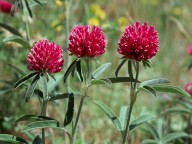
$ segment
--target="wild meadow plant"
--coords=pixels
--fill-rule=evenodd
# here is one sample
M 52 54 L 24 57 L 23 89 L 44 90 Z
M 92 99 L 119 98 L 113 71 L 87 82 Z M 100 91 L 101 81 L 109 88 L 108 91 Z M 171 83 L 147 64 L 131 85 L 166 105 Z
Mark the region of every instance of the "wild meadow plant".
M 113 69 L 110 67 L 112 63 L 106 63 L 102 64 L 97 68 L 93 70 L 93 65 L 98 65 L 98 58 L 111 49 L 106 50 L 107 42 L 105 34 L 99 26 L 77 25 L 73 28 L 68 36 L 68 46 L 67 50 L 71 53 L 69 55 L 76 58 L 75 59 L 64 72 L 62 72 L 64 61 L 62 47 L 54 42 L 50 42 L 44 39 L 42 40 L 36 41 L 26 57 L 28 66 L 26 64 L 29 73 L 18 80 L 14 86 L 15 89 L 21 86 L 27 87 L 25 98 L 25 102 L 28 102 L 34 94 L 38 97 L 40 108 L 39 115 L 35 115 L 27 114 L 17 119 L 17 123 L 24 121 L 28 123 L 23 127 L 22 132 L 26 133 L 33 130 L 41 129 L 41 133 L 36 134 L 32 142 L 34 144 L 47 144 L 49 137 L 45 137 L 50 127 L 58 130 L 63 130 L 67 136 L 69 144 L 75 144 L 78 137 L 79 123 L 81 117 L 84 113 L 82 111 L 84 105 L 84 101 L 90 97 L 89 88 L 93 86 L 102 85 L 110 86 L 114 84 L 127 82 L 131 85 L 126 86 L 130 93 L 129 94 L 125 93 L 127 95 L 126 106 L 122 106 L 120 110 L 120 116 L 118 116 L 104 103 L 99 100 L 89 100 L 94 104 L 101 108 L 113 123 L 121 135 L 121 141 L 116 143 L 130 143 L 130 132 L 131 132 L 142 124 L 155 118 L 155 115 L 147 114 L 139 116 L 135 119 L 132 119 L 132 112 L 137 99 L 139 100 L 138 93 L 145 92 L 152 96 L 156 97 L 158 92 L 172 93 L 190 97 L 190 94 L 176 86 L 170 84 L 170 81 L 164 78 L 152 79 L 142 82 L 139 79 L 140 68 L 142 65 L 146 68 L 151 67 L 149 60 L 155 56 L 159 50 L 159 37 L 155 27 L 150 25 L 146 21 L 142 24 L 138 21 L 133 24 L 128 25 L 117 43 L 118 47 L 117 52 L 122 55 L 120 64 L 119 64 L 114 72 L 116 77 L 99 78 L 103 73 Z M 48 104 L 54 101 L 59 101 L 63 99 L 67 101 L 67 110 L 64 118 L 62 122 L 47 115 L 48 111 Z M 67 87 L 67 91 L 60 94 L 50 95 L 48 87 L 48 83 L 50 83 L 50 78 L 55 80 L 54 73 L 63 73 L 63 80 L 62 86 Z M 150 140 L 144 142 L 147 143 L 156 143 L 165 144 L 181 137 L 191 137 L 186 133 L 181 133 L 177 132 L 156 141 Z M 0 134 L 0 142 L 23 143 L 30 143 L 28 139 L 25 139 L 19 136 L 15 136 L 7 134 Z M 71 81 L 74 80 L 70 77 L 76 77 L 79 81 L 80 88 L 77 92 L 73 91 Z M 119 76 L 119 72 L 124 64 L 127 64 L 127 76 Z M 74 102 L 79 98 L 80 102 L 76 114 Z M 26 0 L 25 2 L 28 10 L 31 16 L 30 9 Z M 5 29 L 13 30 L 3 25 Z M 41 2 L 36 0 L 37 4 Z M 26 85 L 27 81 L 30 85 Z M 100 92 L 98 88 L 98 94 Z M 56 143 L 53 140 L 52 143 Z

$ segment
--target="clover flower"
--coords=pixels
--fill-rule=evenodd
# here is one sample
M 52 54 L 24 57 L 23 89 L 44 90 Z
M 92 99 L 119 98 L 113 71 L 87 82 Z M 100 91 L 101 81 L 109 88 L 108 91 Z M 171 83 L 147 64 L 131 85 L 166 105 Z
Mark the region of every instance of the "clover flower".
M 104 32 L 102 31 L 100 27 L 96 26 L 91 27 L 87 25 L 86 26 L 82 26 L 78 25 L 79 26 L 75 26 L 72 30 L 69 37 L 69 44 L 68 49 L 71 53 L 71 55 L 75 55 L 78 57 L 83 57 L 94 58 L 94 57 L 102 55 L 105 51 L 106 45 L 106 40 Z
M 28 68 L 30 71 L 34 71 L 47 72 L 51 74 L 54 73 L 60 72 L 62 69 L 63 61 L 64 63 L 63 56 L 63 51 L 61 48 L 61 46 L 53 42 L 49 43 L 48 40 L 41 40 L 36 42 L 31 50 L 31 51 L 28 55 L 27 61 L 28 63 Z
M 192 45 L 190 46 L 189 46 L 188 50 L 187 50 L 189 55 L 192 56 Z
M 191 96 L 192 94 L 192 83 L 189 83 L 185 85 L 185 91 L 189 93 Z
M 151 59 L 154 55 L 155 56 L 159 49 L 159 40 L 157 30 L 156 32 L 153 26 L 148 26 L 147 22 L 146 22 L 141 25 L 140 22 L 136 22 L 135 24 L 127 26 L 122 36 L 118 42 L 119 47 L 118 50 L 119 53 L 129 58 L 129 59 L 133 59 L 139 61 Z
M 4 13 L 10 13 L 12 6 L 12 4 L 4 0 L 0 0 L 0 10 Z

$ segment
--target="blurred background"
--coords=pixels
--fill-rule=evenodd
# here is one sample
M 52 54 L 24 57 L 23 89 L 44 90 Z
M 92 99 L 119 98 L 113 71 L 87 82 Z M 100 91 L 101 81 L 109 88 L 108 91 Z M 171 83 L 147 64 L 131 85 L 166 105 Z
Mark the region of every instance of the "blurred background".
M 49 89 L 50 93 L 67 92 L 62 80 L 63 75 L 70 63 L 75 57 L 69 57 L 67 50 L 68 41 L 67 39 L 71 29 L 77 24 L 84 25 L 97 25 L 101 27 L 106 34 L 107 40 L 107 46 L 106 53 L 98 59 L 100 64 L 111 61 L 112 65 L 102 78 L 110 77 L 114 77 L 115 70 L 120 62 L 121 55 L 117 54 L 118 41 L 126 26 L 137 21 L 144 22 L 148 22 L 149 25 L 153 25 L 159 34 L 160 42 L 159 52 L 151 61 L 151 68 L 144 69 L 141 65 L 141 72 L 139 78 L 141 82 L 149 79 L 162 77 L 170 80 L 172 84 L 184 89 L 186 84 L 192 81 L 192 71 L 188 68 L 192 60 L 192 57 L 188 54 L 187 50 L 192 44 L 192 1 L 190 0 L 88 0 L 68 0 L 50 0 L 42 1 L 42 7 L 32 0 L 28 0 L 33 15 L 32 19 L 25 5 L 18 7 L 13 16 L 0 11 L 0 23 L 8 25 L 19 31 L 22 35 L 22 39 L 13 39 L 13 33 L 0 26 L 0 133 L 4 133 L 22 135 L 30 139 L 40 132 L 36 130 L 25 134 L 20 133 L 23 124 L 15 125 L 15 120 L 25 114 L 40 114 L 38 100 L 35 95 L 27 104 L 24 99 L 26 88 L 24 87 L 14 91 L 13 87 L 14 83 L 27 72 L 26 59 L 29 51 L 33 44 L 36 40 L 45 39 L 56 42 L 61 45 L 64 51 L 64 63 L 63 72 L 55 75 L 57 81 L 50 84 Z M 103 86 L 92 86 L 88 94 L 90 96 L 84 105 L 81 117 L 78 143 L 93 144 L 103 143 L 101 144 L 118 144 L 121 140 L 121 136 L 112 123 L 102 111 L 95 105 L 88 100 L 91 99 L 98 100 L 107 104 L 114 112 L 118 114 L 121 107 L 129 103 L 129 84 L 126 83 L 122 84 L 115 84 L 111 87 Z M 192 122 L 191 117 L 192 105 L 192 101 L 181 96 L 158 93 L 158 97 L 154 98 L 144 93 L 140 93 L 137 99 L 133 112 L 133 118 L 145 113 L 151 113 L 157 117 L 150 122 L 165 135 L 173 132 L 182 131 L 191 134 Z M 62 121 L 66 110 L 66 104 L 65 99 L 57 102 L 49 104 L 49 115 L 57 119 Z M 142 127 L 132 132 L 130 142 L 133 144 L 140 144 L 145 139 L 154 139 L 152 135 L 144 124 Z M 50 142 L 54 140 L 56 144 L 67 142 L 67 138 L 62 132 L 54 130 L 50 130 Z M 174 141 L 174 143 L 181 144 L 192 144 L 191 138 L 182 138 Z M 79 88 L 80 84 L 76 79 L 71 79 L 71 88 L 76 92 Z M 164 112 L 171 108 L 185 109 L 185 112 L 179 111 L 174 113 Z M 122 76 L 127 76 L 126 67 L 123 67 L 119 75 Z M 75 110 L 77 110 L 78 98 L 76 104 Z M 99 67 L 96 63 L 93 67 Z M 13 4 L 13 0 L 8 1 Z M 66 137 L 66 140 L 62 139 Z

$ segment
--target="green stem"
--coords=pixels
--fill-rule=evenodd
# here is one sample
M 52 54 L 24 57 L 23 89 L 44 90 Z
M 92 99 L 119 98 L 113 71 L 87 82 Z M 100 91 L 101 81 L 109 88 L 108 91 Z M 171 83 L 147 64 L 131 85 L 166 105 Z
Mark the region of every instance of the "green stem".
M 80 93 L 81 98 L 78 110 L 77 115 L 74 126 L 72 130 L 72 137 L 70 143 L 71 144 L 75 144 L 76 135 L 78 123 L 80 118 L 80 116 L 82 109 L 84 101 L 84 100 L 87 95 L 88 90 L 91 78 L 91 70 L 90 61 L 89 59 L 85 59 L 86 65 L 87 66 L 86 69 L 87 67 L 84 77 L 84 82 L 82 83 L 81 94 Z
M 43 101 L 43 104 L 41 114 L 42 116 L 46 116 L 47 102 L 48 101 Z M 46 129 L 42 128 L 42 144 L 45 144 L 45 130 Z
M 128 67 L 128 71 L 130 75 L 131 74 L 130 78 L 131 77 L 133 78 L 132 74 L 133 70 L 132 72 L 132 67 L 133 66 L 134 66 L 136 73 L 135 79 L 134 80 L 132 79 L 131 83 L 130 98 L 130 107 L 128 113 L 128 120 L 127 118 L 126 128 L 124 132 L 123 133 L 123 144 L 125 144 L 127 140 L 127 137 L 129 133 L 129 125 L 130 121 L 133 108 L 134 104 L 136 100 L 136 86 L 139 74 L 139 63 L 137 61 L 128 61 L 130 62 L 130 63 Z M 133 62 L 133 65 L 132 64 L 132 62 Z

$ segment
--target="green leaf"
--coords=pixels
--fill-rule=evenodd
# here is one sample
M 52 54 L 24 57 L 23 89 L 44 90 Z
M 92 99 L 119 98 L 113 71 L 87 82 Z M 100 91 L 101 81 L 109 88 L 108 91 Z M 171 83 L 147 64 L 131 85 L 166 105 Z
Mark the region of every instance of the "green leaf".
M 132 65 L 133 65 L 131 60 L 128 60 L 128 73 L 131 80 L 132 82 L 134 79 L 133 74 Z
M 61 94 L 58 94 L 54 96 L 52 96 L 49 100 L 49 101 L 53 101 L 65 98 L 68 98 L 69 93 L 65 93 Z
M 147 86 L 145 85 L 150 86 L 157 85 L 166 84 L 170 83 L 170 81 L 164 78 L 159 78 L 161 79 L 153 79 L 145 81 L 140 84 L 140 87 Z
M 190 109 L 176 108 L 171 108 L 167 109 L 160 114 L 174 113 L 176 112 L 177 113 L 187 113 L 192 114 L 192 111 Z
M 28 144 L 29 143 L 22 138 L 15 136 L 7 134 L 0 134 L 0 143 L 3 142 L 8 142 L 21 144 L 20 143 Z
M 23 121 L 33 121 L 33 120 L 37 121 L 38 119 L 38 121 L 49 120 L 56 120 L 50 117 L 38 115 L 25 115 L 16 120 L 16 123 Z
M 75 59 L 71 64 L 66 71 L 64 75 L 64 83 L 65 83 L 69 75 L 75 67 L 76 65 L 76 61 L 77 63 L 78 59 Z
M 42 7 L 43 7 L 42 3 L 40 1 L 36 0 L 33 0 Z
M 185 96 L 191 97 L 189 93 L 188 93 L 184 90 L 178 87 L 170 85 L 154 85 L 156 86 L 151 86 L 157 91 L 162 92 L 166 92 L 170 93 L 179 94 Z
M 32 96 L 37 85 L 38 79 L 39 81 L 39 74 L 37 74 L 34 79 L 32 83 L 28 88 L 27 93 L 26 91 L 25 101 L 28 102 L 31 97 Z
M 13 6 L 11 8 L 11 13 L 10 11 L 11 16 L 15 16 L 14 15 L 18 7 L 19 1 L 17 0 L 15 0 Z
M 106 63 L 104 64 L 103 64 L 93 72 L 92 77 L 93 79 L 97 79 L 104 71 L 107 71 L 105 70 L 111 66 L 111 63 Z
M 160 141 L 160 136 L 156 129 L 155 129 L 151 123 L 150 125 L 147 121 L 145 124 L 147 128 L 147 129 L 153 136 L 156 140 L 156 141 Z
M 79 59 L 76 64 L 76 69 L 79 75 L 81 82 L 83 82 L 83 78 L 81 70 L 81 61 Z
M 71 123 L 73 117 L 74 109 L 74 96 L 72 92 L 70 95 L 69 93 L 68 100 L 68 108 L 65 116 L 64 123 L 64 127 Z
M 149 60 L 144 60 L 142 61 L 144 68 L 150 67 L 149 68 L 151 67 L 150 64 Z
M 97 101 L 93 101 L 94 105 L 95 104 L 102 109 L 105 113 L 111 120 L 114 124 L 115 126 L 118 130 L 119 131 L 123 132 L 122 131 L 122 127 L 120 121 L 113 111 L 106 105 L 104 103 Z
M 115 78 L 106 78 L 108 79 L 113 83 L 118 83 L 127 82 L 131 82 L 131 81 L 130 77 L 117 77 Z M 133 80 L 134 83 L 136 80 Z M 136 82 L 141 83 L 139 81 Z
M 38 134 L 33 141 L 33 143 L 31 144 L 42 144 L 42 140 Z
M 23 36 L 14 28 L 10 26 L 3 23 L 0 23 L 0 27 L 1 27 L 7 30 L 13 34 L 21 37 Z
M 156 93 L 155 89 L 149 86 L 146 85 L 142 87 L 138 87 L 138 91 L 143 91 L 147 93 L 148 93 L 154 97 L 156 97 Z
M 112 86 L 112 84 L 110 80 L 108 79 L 100 79 L 96 80 L 98 79 L 94 79 L 92 80 L 91 81 L 91 85 L 96 85 L 105 84 L 110 87 Z
M 23 84 L 28 80 L 34 76 L 38 74 L 38 72 L 34 72 L 32 73 L 31 73 L 23 77 L 16 82 L 14 86 L 15 89 Z
M 42 75 L 40 76 L 41 88 L 41 89 L 43 93 L 43 98 L 44 100 L 48 100 L 48 91 L 47 84 L 47 80 L 46 76 Z
M 145 114 L 143 115 L 142 115 L 137 118 L 130 123 L 129 127 L 129 131 L 131 131 L 138 127 L 142 124 L 154 118 L 155 118 L 155 116 L 150 114 Z
M 15 42 L 21 45 L 26 48 L 31 48 L 30 44 L 24 39 L 21 37 L 15 35 L 13 36 L 12 36 L 4 38 L 2 42 L 6 43 L 7 42 Z
M 33 17 L 32 12 L 30 8 L 29 4 L 27 0 L 25 0 L 25 3 L 29 14 L 31 18 Z
M 124 64 L 127 60 L 128 59 L 126 59 L 122 60 L 122 61 L 117 68 L 115 72 L 115 76 L 118 77 L 118 75 L 119 71 Z
M 146 139 L 143 141 L 142 140 L 142 144 L 157 144 L 159 143 L 154 140 Z
M 126 127 L 126 123 L 128 118 L 128 114 L 129 108 L 127 106 L 123 106 L 122 108 L 121 106 L 119 119 L 122 127 L 122 131 L 124 131 Z
M 163 137 L 162 142 L 165 144 L 171 141 L 184 137 L 190 137 L 187 133 L 183 132 L 173 132 L 175 133 L 168 134 Z
M 58 121 L 54 120 L 47 120 L 45 121 L 38 121 L 32 122 L 28 124 L 25 126 L 24 127 L 22 130 L 22 132 L 26 132 L 32 130 L 46 128 L 52 128 L 61 129 L 65 131 L 66 132 L 68 131 L 66 130 L 65 130 L 63 126 Z

